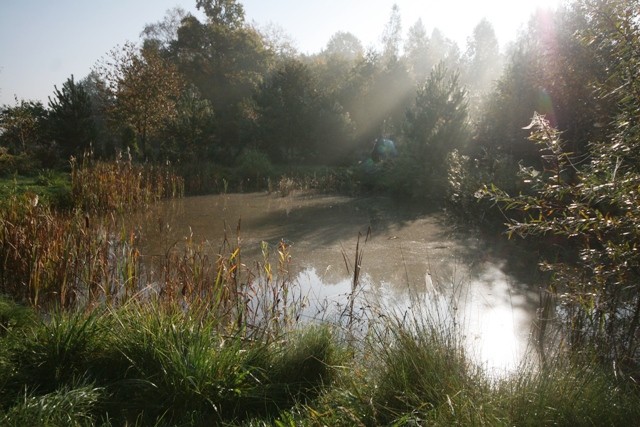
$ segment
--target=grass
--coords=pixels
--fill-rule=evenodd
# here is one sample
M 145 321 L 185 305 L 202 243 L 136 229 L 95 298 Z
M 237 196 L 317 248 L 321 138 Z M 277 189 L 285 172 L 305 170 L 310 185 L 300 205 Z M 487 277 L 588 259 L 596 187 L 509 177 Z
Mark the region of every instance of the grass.
M 181 197 L 184 192 L 184 180 L 173 172 L 170 166 L 146 165 L 134 164 L 130 155 L 119 153 L 115 160 L 110 162 L 95 160 L 92 153 L 88 152 L 80 160 L 71 158 L 71 188 L 74 205 L 84 212 L 125 212 L 133 209 L 147 207 L 152 203 L 164 198 Z
M 201 426 L 241 420 L 257 416 L 268 418 L 279 410 L 314 397 L 330 381 L 337 354 L 328 328 L 317 327 L 280 336 L 278 340 L 247 340 L 237 333 L 232 335 L 220 335 L 218 321 L 214 316 L 194 316 L 177 307 L 133 303 L 121 308 L 88 314 L 55 312 L 49 320 L 14 329 L 2 338 L 1 400 L 0 424 L 15 424 L 43 411 L 50 404 L 50 412 L 44 419 L 59 419 L 62 405 L 70 418 L 82 420 L 88 416 L 92 422 L 139 423 L 147 425 L 162 421 L 172 425 L 188 419 Z
M 571 359 L 561 354 L 549 359 L 544 370 L 524 365 L 520 371 L 507 378 L 493 378 L 467 358 L 455 331 L 424 319 L 389 318 L 376 324 L 355 350 L 343 332 L 330 325 L 303 325 L 254 338 L 247 337 L 243 328 L 220 328 L 220 319 L 203 306 L 184 306 L 132 301 L 122 306 L 85 312 L 51 312 L 47 319 L 19 314 L 0 341 L 0 425 L 17 425 L 35 419 L 48 420 L 49 425 L 365 425 L 490 425 L 632 425 L 640 414 L 640 396 L 634 383 L 598 365 L 592 358 Z M 13 308 L 5 313 L 22 313 L 24 308 Z M 4 299 L 5 306 L 16 304 Z
M 37 175 L 31 176 L 22 176 L 16 175 L 12 177 L 8 177 L 0 178 L 0 206 L 16 195 L 27 194 L 33 196 L 37 194 L 41 202 L 55 207 L 61 209 L 67 208 L 72 205 L 71 198 L 71 192 L 70 177 L 68 173 L 60 171 L 42 170 Z

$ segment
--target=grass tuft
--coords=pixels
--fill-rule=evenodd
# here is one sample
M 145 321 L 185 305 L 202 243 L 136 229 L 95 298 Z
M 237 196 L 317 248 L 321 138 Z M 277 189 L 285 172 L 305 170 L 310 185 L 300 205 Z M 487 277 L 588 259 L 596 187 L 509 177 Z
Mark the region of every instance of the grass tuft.
M 72 389 L 61 389 L 47 394 L 34 396 L 25 395 L 19 402 L 3 415 L 0 415 L 0 424 L 9 427 L 37 426 L 48 427 L 69 426 L 73 427 L 90 426 L 97 425 L 94 412 L 100 399 L 104 397 L 104 390 L 93 386 L 80 386 Z

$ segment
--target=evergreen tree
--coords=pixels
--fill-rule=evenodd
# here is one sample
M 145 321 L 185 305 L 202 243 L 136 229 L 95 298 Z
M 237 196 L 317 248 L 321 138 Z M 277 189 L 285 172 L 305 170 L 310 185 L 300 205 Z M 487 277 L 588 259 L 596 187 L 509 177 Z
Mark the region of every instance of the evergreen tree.
M 73 75 L 63 83 L 61 90 L 54 86 L 54 98 L 49 97 L 49 114 L 50 136 L 59 146 L 63 156 L 67 158 L 72 155 L 78 156 L 83 154 L 90 146 L 96 137 L 96 127 L 94 122 L 91 102 L 88 94 L 81 84 L 76 84 Z
M 404 133 L 404 144 L 400 149 L 401 155 L 395 166 L 395 186 L 404 192 L 419 198 L 430 197 L 440 198 L 445 194 L 448 171 L 447 158 L 449 153 L 464 146 L 469 136 L 467 124 L 467 92 L 459 83 L 459 72 L 450 70 L 441 62 L 432 71 L 425 84 L 419 89 L 413 106 L 407 111 Z

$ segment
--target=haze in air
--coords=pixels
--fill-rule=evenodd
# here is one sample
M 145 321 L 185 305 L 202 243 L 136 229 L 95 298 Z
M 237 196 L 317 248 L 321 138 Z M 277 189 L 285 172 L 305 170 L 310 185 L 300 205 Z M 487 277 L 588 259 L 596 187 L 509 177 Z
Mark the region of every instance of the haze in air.
M 111 3 L 17 2 L 0 6 L 2 105 L 0 109 L 0 425 L 634 425 L 640 415 L 640 191 L 640 76 L 640 11 L 637 0 L 571 0 L 547 9 L 530 2 L 448 2 L 428 7 L 422 2 L 266 2 L 231 0 L 185 0 L 176 7 L 158 2 Z M 522 23 L 507 43 L 502 22 Z

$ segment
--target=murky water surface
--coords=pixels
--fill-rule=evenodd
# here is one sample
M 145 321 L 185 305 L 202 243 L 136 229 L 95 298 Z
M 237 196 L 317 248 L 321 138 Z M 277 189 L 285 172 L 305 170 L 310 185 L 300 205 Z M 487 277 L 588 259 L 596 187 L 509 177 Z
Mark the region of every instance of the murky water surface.
M 363 251 L 361 285 L 370 299 L 376 299 L 382 306 L 399 313 L 421 310 L 435 310 L 434 301 L 445 302 L 449 313 L 455 313 L 463 328 L 469 352 L 491 370 L 512 370 L 525 354 L 538 301 L 538 293 L 533 280 L 532 254 L 518 251 L 501 239 L 487 240 L 452 228 L 443 211 L 399 203 L 384 197 L 354 198 L 303 193 L 283 197 L 273 194 L 256 193 L 192 197 L 160 203 L 143 217 L 132 218 L 140 223 L 143 256 L 160 255 L 174 244 L 180 244 L 190 234 L 195 241 L 207 241 L 215 251 L 225 236 L 235 241 L 239 224 L 243 261 L 247 266 L 262 259 L 261 241 L 275 248 L 282 238 L 290 245 L 291 273 L 311 303 L 305 314 L 312 317 L 325 307 L 345 307 L 352 284 L 352 273 L 345 264 L 345 256 L 352 269 L 359 233 L 360 247 Z M 365 244 L 365 237 L 370 228 L 370 235 Z

